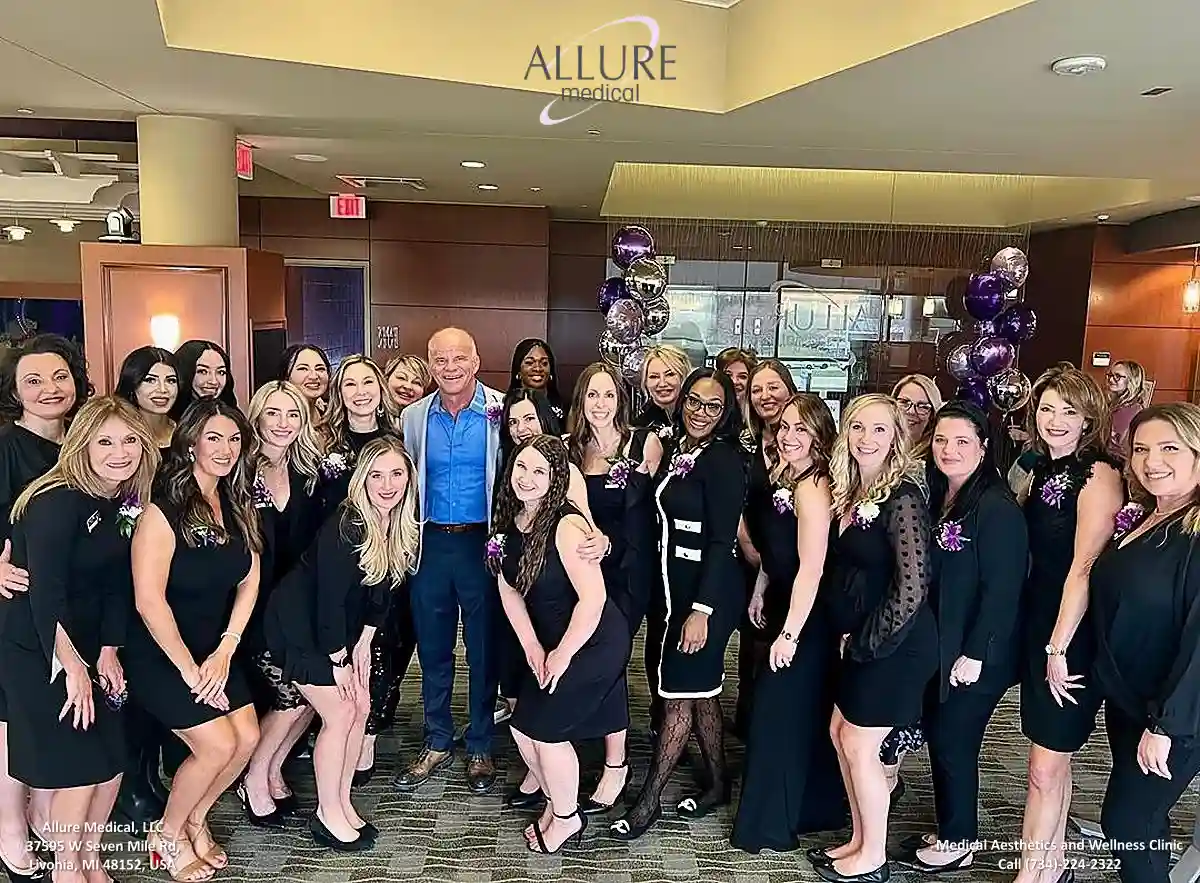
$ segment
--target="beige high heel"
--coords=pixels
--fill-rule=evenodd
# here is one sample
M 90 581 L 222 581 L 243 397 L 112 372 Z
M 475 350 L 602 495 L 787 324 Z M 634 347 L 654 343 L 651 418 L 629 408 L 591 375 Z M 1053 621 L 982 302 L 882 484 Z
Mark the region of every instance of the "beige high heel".
M 215 868 L 199 857 L 182 868 L 178 867 L 181 842 L 187 842 L 190 849 L 195 850 L 184 834 L 168 837 L 160 819 L 152 828 L 147 837 L 147 845 L 153 861 L 165 870 L 176 883 L 202 883 L 211 879 L 215 874 Z

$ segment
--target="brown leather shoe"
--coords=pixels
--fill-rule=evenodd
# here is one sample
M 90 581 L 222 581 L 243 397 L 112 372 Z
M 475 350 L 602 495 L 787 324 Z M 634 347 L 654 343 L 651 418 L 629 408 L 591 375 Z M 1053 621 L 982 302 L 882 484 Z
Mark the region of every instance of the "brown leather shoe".
M 491 791 L 495 783 L 496 772 L 492 758 L 485 754 L 475 754 L 469 756 L 467 764 L 466 775 L 468 788 L 474 794 L 485 794 Z
M 439 751 L 434 750 L 426 746 L 416 760 L 408 768 L 393 779 L 392 785 L 394 789 L 404 791 L 415 789 L 430 779 L 433 775 L 447 766 L 453 761 L 453 750 Z

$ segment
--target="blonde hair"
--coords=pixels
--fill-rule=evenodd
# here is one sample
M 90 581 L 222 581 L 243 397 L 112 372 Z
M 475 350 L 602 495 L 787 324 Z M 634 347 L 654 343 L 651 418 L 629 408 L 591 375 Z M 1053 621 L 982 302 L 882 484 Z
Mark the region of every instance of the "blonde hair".
M 642 390 L 648 394 L 647 379 L 650 364 L 652 360 L 659 360 L 669 369 L 674 371 L 679 375 L 681 386 L 683 382 L 691 373 L 693 369 L 688 356 L 685 351 L 675 345 L 661 344 L 647 348 L 640 374 L 640 383 Z
M 1200 406 L 1186 402 L 1174 402 L 1150 406 L 1137 414 L 1132 420 L 1129 435 L 1131 451 L 1137 430 L 1143 425 L 1153 421 L 1160 421 L 1169 425 L 1195 458 L 1200 459 Z M 1126 464 L 1124 472 L 1130 498 L 1152 510 L 1155 505 L 1155 498 L 1141 483 L 1133 469 L 1131 456 Z M 1200 533 L 1200 488 L 1193 489 L 1192 500 L 1188 503 L 1182 522 L 1183 531 L 1192 537 Z
M 857 505 L 865 503 L 882 504 L 904 479 L 917 481 L 921 464 L 912 454 L 911 444 L 907 437 L 903 416 L 895 399 L 881 394 L 866 394 L 853 399 L 844 412 L 830 462 L 833 510 L 838 518 L 844 517 Z M 894 437 L 881 472 L 869 486 L 863 488 L 858 465 L 850 452 L 848 438 L 851 427 L 858 415 L 866 408 L 882 404 L 887 410 L 894 429 Z
M 109 418 L 115 417 L 125 424 L 138 441 L 141 448 L 141 458 L 133 475 L 119 486 L 116 498 L 134 498 L 143 506 L 149 504 L 152 484 L 160 462 L 160 454 L 153 434 L 135 406 L 119 396 L 110 395 L 90 399 L 79 410 L 71 422 L 64 439 L 56 465 L 25 488 L 12 505 L 10 521 L 15 524 L 23 515 L 32 499 L 43 492 L 65 486 L 97 498 L 108 497 L 100 479 L 93 470 L 89 454 L 89 446 Z
M 345 446 L 348 426 L 347 409 L 342 396 L 341 387 L 346 373 L 351 366 L 364 365 L 373 373 L 380 388 L 380 412 L 377 417 L 379 428 L 395 432 L 399 431 L 395 404 L 389 392 L 385 375 L 373 361 L 364 355 L 356 354 L 342 360 L 331 380 L 331 389 L 328 408 L 317 428 L 320 438 L 323 453 L 327 454 Z
M 246 415 L 260 444 L 256 465 L 256 473 L 264 464 L 266 457 L 261 450 L 261 445 L 264 441 L 260 434 L 259 423 L 269 397 L 276 392 L 287 394 L 301 414 L 301 424 L 299 432 L 284 454 L 288 466 L 307 479 L 306 490 L 311 494 L 320 478 L 321 446 L 312 418 L 312 411 L 307 400 L 298 387 L 287 381 L 269 381 L 257 390 L 246 410 Z
M 937 413 L 944 403 L 941 393 L 935 382 L 928 376 L 915 373 L 903 376 L 894 386 L 891 393 L 893 398 L 898 398 L 901 389 L 905 386 L 911 384 L 916 385 L 923 391 L 931 406 L 931 410 L 921 437 L 913 446 L 912 455 L 918 459 L 923 459 L 928 453 L 931 446 L 932 436 Z
M 389 578 L 393 588 L 403 582 L 405 575 L 415 568 L 420 540 L 420 529 L 417 510 L 417 478 L 414 463 L 397 436 L 383 436 L 369 442 L 360 453 L 349 483 L 347 498 L 341 505 L 342 512 L 340 525 L 341 535 L 348 540 L 362 539 L 355 547 L 366 584 L 375 585 Z M 396 453 L 404 462 L 408 475 L 403 499 L 389 514 L 386 528 L 381 526 L 367 494 L 366 482 L 376 460 L 387 453 Z
M 1112 368 L 1124 367 L 1128 374 L 1128 380 L 1125 391 L 1113 397 L 1109 403 L 1112 410 L 1134 404 L 1141 406 L 1146 406 L 1146 374 L 1142 365 L 1136 361 L 1128 360 L 1120 360 L 1112 364 Z
M 1041 400 L 1046 391 L 1054 390 L 1067 404 L 1083 414 L 1084 422 L 1076 453 L 1106 451 L 1111 435 L 1111 414 L 1105 395 L 1094 378 L 1076 368 L 1055 366 L 1045 371 L 1034 383 L 1029 406 L 1026 413 L 1026 431 L 1029 437 L 1028 443 L 1031 449 L 1042 455 L 1048 455 L 1049 449 L 1037 430 L 1037 414 Z
M 397 370 L 403 370 L 420 384 L 424 395 L 431 391 L 433 384 L 432 375 L 426 361 L 419 356 L 412 354 L 402 354 L 392 358 L 386 365 L 383 371 L 386 385 Z M 390 388 L 387 393 L 390 395 Z

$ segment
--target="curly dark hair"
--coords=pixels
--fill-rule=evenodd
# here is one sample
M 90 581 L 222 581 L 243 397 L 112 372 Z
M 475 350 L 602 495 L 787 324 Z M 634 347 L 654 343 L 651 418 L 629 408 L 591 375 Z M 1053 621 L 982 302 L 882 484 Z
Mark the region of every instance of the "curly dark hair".
M 17 421 L 24 415 L 17 389 L 19 363 L 26 356 L 44 354 L 57 354 L 66 363 L 74 381 L 76 396 L 75 403 L 65 416 L 68 422 L 78 410 L 94 393 L 94 388 L 89 380 L 86 359 L 78 345 L 59 335 L 47 333 L 35 336 L 19 346 L 6 352 L 0 367 L 0 421 L 9 422 Z
M 195 477 L 193 449 L 198 444 L 209 421 L 217 417 L 227 418 L 236 425 L 242 439 L 240 453 L 230 473 L 218 481 L 218 489 L 228 500 L 239 532 L 250 551 L 258 553 L 263 549 L 260 522 L 253 495 L 253 485 L 258 444 L 253 429 L 240 411 L 215 398 L 196 400 L 181 416 L 156 484 L 156 497 L 165 501 L 177 514 L 186 544 L 195 549 L 202 534 L 213 532 L 223 543 L 229 536 L 228 528 L 217 524 L 210 507 L 204 498 Z
M 516 517 L 524 507 L 512 487 L 512 476 L 517 459 L 525 449 L 532 447 L 546 459 L 550 468 L 550 482 L 547 492 L 540 502 L 529 530 L 525 535 L 522 553 L 514 589 L 524 596 L 532 586 L 543 569 L 548 546 L 553 542 L 552 536 L 566 501 L 570 477 L 570 469 L 566 446 L 560 438 L 548 435 L 539 435 L 526 440 L 516 448 L 506 465 L 503 484 L 498 490 L 494 522 L 496 534 L 507 534 L 517 530 Z M 501 574 L 501 560 L 489 558 L 489 568 L 494 575 Z

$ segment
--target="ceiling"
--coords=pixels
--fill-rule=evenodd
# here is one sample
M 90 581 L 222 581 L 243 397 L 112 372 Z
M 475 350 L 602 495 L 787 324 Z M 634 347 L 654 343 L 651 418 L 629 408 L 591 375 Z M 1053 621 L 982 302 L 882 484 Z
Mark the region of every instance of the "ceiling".
M 1200 138 L 1200 68 L 1192 61 L 1200 30 L 1193 0 L 1075 0 L 640 0 L 636 3 L 446 0 L 427 6 L 386 0 L 133 0 L 104 4 L 74 0 L 7 0 L 0 28 L 0 116 L 26 107 L 47 118 L 131 119 L 151 112 L 225 118 L 255 147 L 258 173 L 246 194 L 297 196 L 345 191 L 337 176 L 421 178 L 425 190 L 387 184 L 365 189 L 369 198 L 550 206 L 557 217 L 646 217 L 1007 227 L 1080 223 L 1105 213 L 1118 223 L 1193 204 L 1200 191 L 1194 148 Z M 675 80 L 640 81 L 639 104 L 606 103 L 556 126 L 538 120 L 562 84 L 530 68 L 535 46 L 552 61 L 556 45 L 588 54 L 648 41 L 645 23 L 605 24 L 633 16 L 653 17 L 662 46 L 673 46 Z M 1054 76 L 1050 62 L 1077 53 L 1105 55 L 1109 69 L 1084 78 Z M 570 113 L 587 105 L 559 101 L 552 114 Z M 1164 85 L 1173 90 L 1153 99 L 1140 93 Z M 327 156 L 327 162 L 305 163 L 293 156 Z M 462 169 L 465 160 L 485 161 L 484 169 Z

